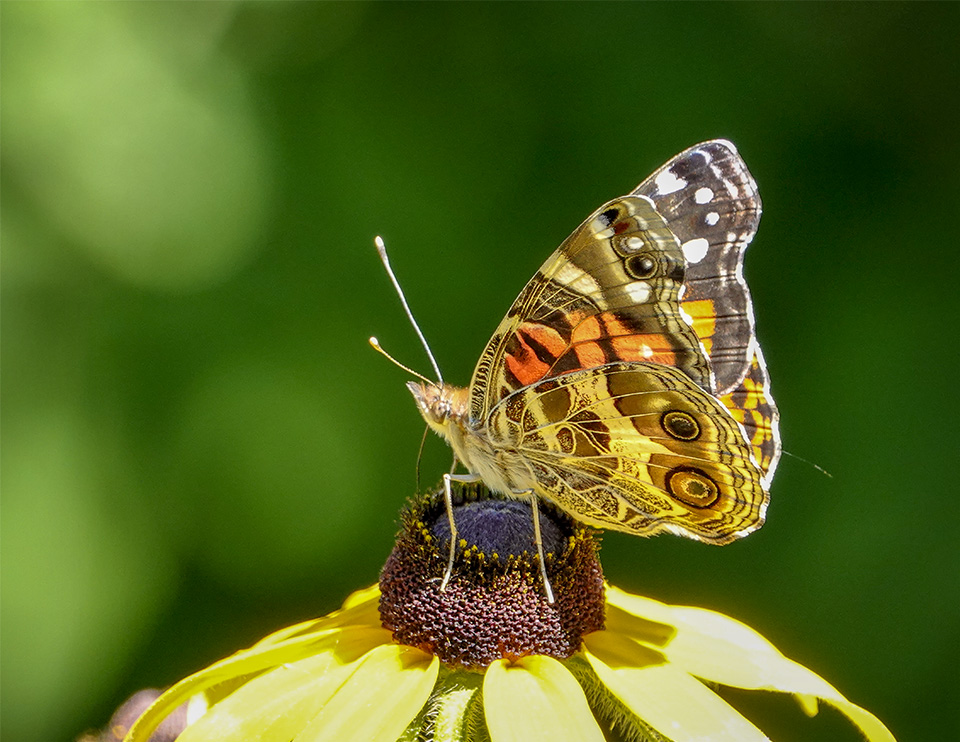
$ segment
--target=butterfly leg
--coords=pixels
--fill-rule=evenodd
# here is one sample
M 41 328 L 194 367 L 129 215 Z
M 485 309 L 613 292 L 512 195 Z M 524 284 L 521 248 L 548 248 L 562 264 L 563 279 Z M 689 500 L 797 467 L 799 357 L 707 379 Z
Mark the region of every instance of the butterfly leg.
M 530 501 L 533 520 L 534 539 L 537 550 L 545 593 L 549 604 L 554 604 L 554 596 L 551 585 L 546 572 L 545 559 L 542 542 L 539 518 L 538 495 L 532 490 L 526 490 L 513 493 L 516 495 L 524 495 L 528 497 Z
M 445 504 L 450 528 L 450 543 L 448 564 L 440 588 L 441 592 L 445 590 L 451 577 L 454 563 L 458 533 L 456 528 L 453 510 L 451 480 L 466 483 L 480 481 L 480 477 L 472 474 L 460 475 L 449 473 L 443 475 Z M 454 468 L 456 465 L 456 459 L 454 459 Z

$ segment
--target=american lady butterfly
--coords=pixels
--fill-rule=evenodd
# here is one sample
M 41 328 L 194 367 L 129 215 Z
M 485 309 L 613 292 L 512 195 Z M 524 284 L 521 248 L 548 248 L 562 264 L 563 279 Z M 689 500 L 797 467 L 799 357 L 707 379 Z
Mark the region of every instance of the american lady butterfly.
M 450 480 L 481 481 L 490 489 L 508 496 L 531 498 L 537 532 L 536 498 L 545 498 L 586 524 L 646 536 L 666 531 L 713 544 L 726 544 L 762 526 L 769 497 L 768 488 L 780 455 L 777 411 L 770 393 L 766 367 L 755 335 L 752 303 L 742 272 L 744 252 L 757 229 L 762 207 L 755 183 L 733 144 L 717 139 L 697 145 L 674 157 L 629 194 L 601 206 L 553 253 L 523 289 L 483 351 L 467 389 L 434 382 L 408 384 L 423 417 L 448 443 L 469 474 L 444 477 L 449 506 Z

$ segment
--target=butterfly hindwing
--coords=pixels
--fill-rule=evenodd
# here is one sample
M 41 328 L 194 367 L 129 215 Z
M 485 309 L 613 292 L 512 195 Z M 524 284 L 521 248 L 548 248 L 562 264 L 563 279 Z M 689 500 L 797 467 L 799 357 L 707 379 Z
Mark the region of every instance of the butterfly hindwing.
M 751 367 L 754 330 L 753 309 L 749 291 L 742 274 L 743 254 L 757 230 L 761 213 L 761 202 L 755 181 L 732 143 L 721 139 L 698 144 L 676 156 L 639 185 L 632 193 L 650 198 L 679 242 L 686 261 L 686 271 L 680 307 L 694 319 L 694 327 L 705 347 L 715 375 L 716 388 L 708 390 L 720 396 L 734 390 Z
M 620 361 L 650 361 L 676 367 L 705 389 L 713 384 L 712 372 L 696 333 L 677 308 L 686 267 L 678 241 L 646 197 L 627 196 L 605 204 L 586 220 L 543 265 L 520 294 L 482 354 L 471 383 L 471 416 L 483 421 L 491 408 L 510 393 L 546 378 Z
M 550 378 L 512 393 L 491 411 L 489 427 L 506 449 L 514 451 L 559 505 L 582 521 L 601 527 L 646 535 L 668 530 L 712 543 L 726 543 L 761 525 L 767 501 L 761 474 L 740 429 L 718 400 L 708 395 L 686 375 L 674 367 L 652 363 L 614 363 Z
M 762 352 L 758 344 L 754 343 L 751 364 L 747 373 L 735 389 L 721 397 L 720 400 L 730 411 L 735 420 L 740 423 L 753 450 L 754 457 L 762 473 L 761 481 L 764 487 L 768 487 L 775 471 L 781 454 L 781 444 L 779 430 L 779 414 L 770 392 L 768 375 Z

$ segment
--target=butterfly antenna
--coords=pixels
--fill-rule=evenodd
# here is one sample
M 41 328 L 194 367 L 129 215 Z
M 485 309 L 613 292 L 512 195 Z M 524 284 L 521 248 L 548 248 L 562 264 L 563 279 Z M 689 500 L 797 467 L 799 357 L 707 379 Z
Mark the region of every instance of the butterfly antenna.
M 431 380 L 398 361 L 380 346 L 378 339 L 375 337 L 370 337 L 368 340 L 369 344 L 378 352 L 384 356 L 390 361 L 397 366 L 432 386 L 437 383 Z
M 789 451 L 783 450 L 782 453 L 787 456 L 789 456 L 810 466 L 817 470 L 829 478 L 833 478 L 832 474 L 820 466 Z
M 406 313 L 425 350 L 437 377 L 438 382 L 442 385 L 443 381 L 439 367 L 422 332 L 414 318 L 401 287 L 390 265 L 384 243 L 381 237 L 377 236 L 375 240 L 376 248 L 386 271 L 394 286 Z M 423 379 L 422 375 L 414 373 L 418 377 Z M 374 347 L 388 355 L 375 345 Z M 395 361 L 399 366 L 405 367 Z

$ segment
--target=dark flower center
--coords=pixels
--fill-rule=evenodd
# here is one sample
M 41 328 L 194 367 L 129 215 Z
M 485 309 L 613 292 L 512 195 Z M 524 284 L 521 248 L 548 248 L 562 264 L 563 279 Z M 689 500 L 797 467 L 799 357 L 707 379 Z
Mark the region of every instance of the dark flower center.
M 382 573 L 380 611 L 383 625 L 393 632 L 397 641 L 432 652 L 447 664 L 482 669 L 495 659 L 540 654 L 566 659 L 579 649 L 582 635 L 603 628 L 604 595 L 602 571 L 597 557 L 598 545 L 592 531 L 545 503 L 540 504 L 540 526 L 547 572 L 557 600 L 551 604 L 546 599 L 533 534 L 530 503 L 498 497 L 480 485 L 466 485 L 455 488 L 454 510 L 458 544 L 452 577 L 445 589 L 439 590 L 448 563 L 450 526 L 441 493 L 416 498 L 403 513 L 403 526 Z
M 534 554 L 536 549 L 533 537 L 531 509 L 527 502 L 518 500 L 488 500 L 469 502 L 455 507 L 455 520 L 459 539 L 466 541 L 484 553 L 519 556 L 525 553 Z M 545 553 L 559 553 L 566 547 L 566 537 L 557 522 L 541 512 L 540 519 L 541 536 Z M 450 526 L 448 517 L 439 517 L 431 528 L 432 535 L 448 547 Z

